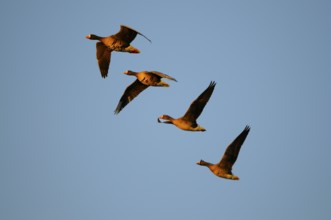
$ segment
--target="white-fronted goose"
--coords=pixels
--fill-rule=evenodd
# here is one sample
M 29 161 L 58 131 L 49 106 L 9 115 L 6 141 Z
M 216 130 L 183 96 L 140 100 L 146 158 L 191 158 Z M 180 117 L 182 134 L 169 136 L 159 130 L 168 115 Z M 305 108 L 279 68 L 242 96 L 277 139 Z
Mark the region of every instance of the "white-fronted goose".
M 240 149 L 246 138 L 250 130 L 250 126 L 246 126 L 244 130 L 237 137 L 227 148 L 222 158 L 219 163 L 215 164 L 211 164 L 211 163 L 201 160 L 196 164 L 203 166 L 207 166 L 213 174 L 214 174 L 219 177 L 234 180 L 239 180 L 239 177 L 232 174 L 232 168 L 237 159 Z
M 185 114 L 185 115 L 180 118 L 176 119 L 173 118 L 168 115 L 162 115 L 158 118 L 158 122 L 163 123 L 172 124 L 179 128 L 183 130 L 190 131 L 206 131 L 206 129 L 199 125 L 198 125 L 196 121 L 202 112 L 204 108 L 211 96 L 214 90 L 216 83 L 217 82 L 212 81 L 208 87 L 197 99 L 192 102 L 189 108 Z M 160 119 L 165 120 L 164 122 L 160 121 Z
M 169 80 L 177 81 L 176 79 L 169 76 L 163 73 L 155 71 L 148 71 L 136 72 L 128 70 L 123 74 L 136 76 L 137 79 L 130 85 L 127 87 L 121 98 L 115 111 L 115 114 L 117 114 L 130 102 L 144 90 L 150 86 L 163 87 L 169 87 L 169 85 L 161 80 L 162 78 L 171 79 Z
M 106 37 L 102 37 L 92 34 L 86 36 L 87 39 L 94 40 L 100 40 L 96 44 L 96 54 L 100 71 L 103 78 L 107 77 L 110 63 L 111 53 L 113 51 L 133 53 L 141 53 L 138 49 L 130 45 L 130 44 L 135 38 L 137 34 L 141 35 L 151 42 L 147 37 L 135 30 L 127 26 L 121 25 L 119 32 L 113 35 Z

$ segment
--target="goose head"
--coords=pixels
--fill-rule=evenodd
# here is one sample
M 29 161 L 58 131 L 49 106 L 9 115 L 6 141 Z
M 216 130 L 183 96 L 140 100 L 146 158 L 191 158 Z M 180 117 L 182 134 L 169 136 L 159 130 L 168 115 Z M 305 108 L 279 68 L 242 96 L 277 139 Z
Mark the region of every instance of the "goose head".
M 129 75 L 136 75 L 136 72 L 130 70 L 126 70 L 124 73 L 124 74 Z
M 174 124 L 172 122 L 174 119 L 168 115 L 162 115 L 157 119 L 159 123 L 161 123 Z M 159 120 L 161 119 L 165 121 L 163 121 Z
M 208 165 L 210 163 L 208 163 L 201 159 L 200 161 L 196 162 L 197 165 L 204 166 Z
M 102 38 L 98 36 L 93 34 L 90 34 L 86 36 L 87 39 L 94 40 L 99 40 Z

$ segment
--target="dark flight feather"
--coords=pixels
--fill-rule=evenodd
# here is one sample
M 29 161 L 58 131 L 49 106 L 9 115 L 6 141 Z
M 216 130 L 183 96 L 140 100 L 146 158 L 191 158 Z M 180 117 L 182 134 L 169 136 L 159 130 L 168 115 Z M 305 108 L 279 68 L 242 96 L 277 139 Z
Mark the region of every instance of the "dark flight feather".
M 205 106 L 209 100 L 214 90 L 216 83 L 217 82 L 212 81 L 211 82 L 207 89 L 202 93 L 201 93 L 199 97 L 192 102 L 189 108 L 185 114 L 182 118 L 186 120 L 194 122 L 200 115 L 202 112 Z
M 106 78 L 108 74 L 108 71 L 110 63 L 111 54 L 111 50 L 101 42 L 97 42 L 96 45 L 96 54 L 98 62 L 99 70 L 100 68 L 101 76 L 104 78 Z
M 115 114 L 117 114 L 130 102 L 136 97 L 144 90 L 149 86 L 142 84 L 137 78 L 132 84 L 127 87 L 119 102 L 117 107 L 115 111 Z
M 227 148 L 221 160 L 218 164 L 219 167 L 223 170 L 231 174 L 232 167 L 233 165 L 236 161 L 240 150 L 250 130 L 250 128 L 251 127 L 247 126 L 245 128 L 236 138 Z
M 120 31 L 114 35 L 116 37 L 121 39 L 122 40 L 126 41 L 127 43 L 131 43 L 135 38 L 137 34 L 141 35 L 142 36 L 147 39 L 147 40 L 151 42 L 151 40 L 146 37 L 146 36 L 135 30 L 134 29 L 127 26 L 121 25 Z

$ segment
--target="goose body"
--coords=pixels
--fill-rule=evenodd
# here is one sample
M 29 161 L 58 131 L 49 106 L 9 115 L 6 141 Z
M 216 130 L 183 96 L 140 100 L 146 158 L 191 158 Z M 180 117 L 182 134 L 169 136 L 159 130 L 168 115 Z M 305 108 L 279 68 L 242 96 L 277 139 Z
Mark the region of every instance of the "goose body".
M 180 129 L 187 131 L 206 131 L 206 129 L 199 125 L 196 120 L 199 117 L 210 98 L 214 90 L 216 83 L 217 82 L 212 81 L 208 87 L 208 88 L 204 90 L 205 91 L 201 93 L 199 97 L 192 102 L 189 108 L 186 112 L 182 117 L 176 119 L 166 114 L 162 115 L 158 118 L 158 122 L 161 123 L 172 124 L 179 128 Z
M 147 37 L 135 30 L 127 26 L 121 25 L 119 32 L 113 35 L 106 37 L 101 37 L 94 34 L 87 35 L 86 38 L 92 40 L 96 40 L 100 41 L 96 43 L 96 54 L 100 71 L 103 78 L 107 78 L 111 57 L 111 52 L 114 51 L 120 52 L 137 53 L 141 52 L 136 48 L 129 44 L 135 39 L 137 34 L 141 35 L 151 42 Z
M 239 177 L 233 174 L 232 172 L 232 168 L 237 159 L 240 150 L 250 130 L 250 126 L 246 126 L 245 128 L 236 138 L 227 148 L 222 158 L 219 163 L 214 164 L 201 160 L 196 163 L 199 165 L 208 167 L 213 174 L 219 177 L 234 180 L 239 180 Z
M 123 74 L 135 76 L 137 78 L 133 83 L 128 86 L 121 97 L 116 109 L 115 110 L 115 114 L 117 114 L 130 102 L 142 92 L 150 86 L 159 87 L 169 87 L 169 84 L 168 84 L 160 79 L 165 78 L 171 80 L 176 81 L 176 79 L 163 73 L 156 71 L 146 71 L 136 72 L 128 70 Z

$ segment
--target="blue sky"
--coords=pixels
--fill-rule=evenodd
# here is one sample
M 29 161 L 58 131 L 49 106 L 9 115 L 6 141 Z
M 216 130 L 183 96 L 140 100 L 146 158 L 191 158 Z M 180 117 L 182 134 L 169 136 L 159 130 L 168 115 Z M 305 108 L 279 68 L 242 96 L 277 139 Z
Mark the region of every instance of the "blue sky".
M 10 220 L 29 219 L 33 220 L 56 219 L 217 219 L 329 219 L 331 215 L 331 162 L 329 158 L 331 153 L 330 129 L 331 59 L 331 3 L 327 1 L 204 1 L 192 3 L 173 1 L 40 1 L 4 1 L 0 8 L 1 39 L 0 112 L 0 218 Z M 151 39 L 152 44 L 139 35 L 131 44 L 141 50 L 141 54 L 113 53 L 109 77 L 101 79 L 95 56 L 95 43 L 84 38 L 89 33 L 105 36 L 118 32 L 120 24 L 131 26 Z M 152 70 L 163 72 L 177 79 L 169 88 L 150 88 L 143 92 L 118 115 L 112 114 L 124 90 L 136 78 L 121 74 L 128 69 L 133 71 Z M 173 126 L 157 123 L 156 118 L 164 113 L 178 118 L 183 115 L 192 101 L 213 81 L 218 82 L 214 92 L 198 121 L 208 131 L 197 133 L 181 131 Z M 218 163 L 227 145 L 249 124 L 252 129 L 243 146 L 232 172 L 240 177 L 240 181 L 231 181 L 215 177 L 208 169 L 194 164 L 201 159 Z

